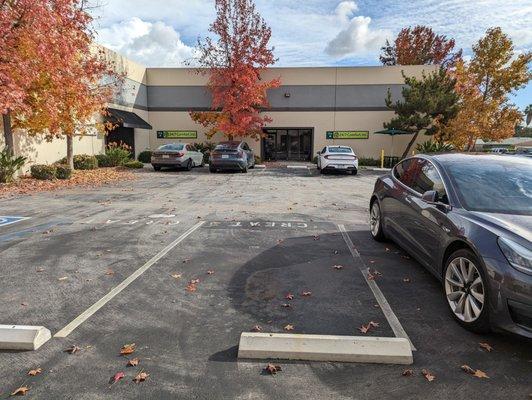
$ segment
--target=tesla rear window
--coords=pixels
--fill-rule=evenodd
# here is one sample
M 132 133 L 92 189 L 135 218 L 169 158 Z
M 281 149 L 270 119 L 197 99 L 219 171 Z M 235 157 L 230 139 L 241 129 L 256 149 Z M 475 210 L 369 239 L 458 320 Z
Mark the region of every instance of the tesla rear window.
M 345 153 L 349 154 L 352 153 L 352 149 L 347 147 L 329 147 L 329 152 L 332 153 Z
M 474 211 L 528 215 L 532 215 L 532 162 L 506 162 L 502 159 L 496 163 L 460 162 L 448 165 L 447 169 L 460 198 L 466 209 Z

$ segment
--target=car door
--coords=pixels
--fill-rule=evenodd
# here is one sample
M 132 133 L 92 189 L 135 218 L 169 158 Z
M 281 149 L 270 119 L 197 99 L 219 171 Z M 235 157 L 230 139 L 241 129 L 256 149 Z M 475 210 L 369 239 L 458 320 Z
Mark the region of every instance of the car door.
M 412 197 L 417 195 L 413 188 L 413 184 L 419 171 L 418 158 L 409 158 L 397 164 L 392 171 L 392 186 L 387 190 L 386 195 L 381 201 L 385 221 L 386 230 L 400 246 L 418 258 L 424 258 L 423 251 L 417 240 L 412 234 L 412 229 L 410 226 L 414 220 L 414 212 L 411 207 Z
M 444 183 L 439 172 L 434 164 L 430 161 L 426 159 L 418 159 L 418 172 L 412 184 L 412 189 L 416 194 L 411 193 L 408 195 L 409 199 L 409 204 L 412 211 L 409 216 L 410 220 L 407 226 L 411 237 L 415 239 L 416 244 L 429 267 L 436 273 L 440 262 L 441 252 L 448 241 L 453 224 L 448 217 L 448 197 Z M 422 194 L 432 190 L 436 191 L 438 199 L 437 204 L 432 204 L 427 202 L 422 199 Z
M 318 154 L 317 160 L 317 164 L 318 168 L 322 168 L 323 162 L 323 160 L 322 162 L 324 156 L 327 151 L 327 147 L 324 147 Z

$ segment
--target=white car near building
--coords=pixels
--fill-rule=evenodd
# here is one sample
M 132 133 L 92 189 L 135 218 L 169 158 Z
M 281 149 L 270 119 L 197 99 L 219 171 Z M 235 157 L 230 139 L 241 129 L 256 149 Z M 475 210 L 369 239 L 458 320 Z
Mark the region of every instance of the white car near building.
M 184 168 L 189 171 L 194 167 L 199 166 L 204 167 L 203 157 L 203 153 L 195 150 L 191 144 L 179 143 L 170 143 L 161 146 L 152 152 L 151 161 L 154 170 L 159 171 L 163 167 L 171 167 Z
M 352 148 L 348 146 L 325 146 L 321 151 L 317 153 L 317 168 L 323 173 L 334 170 L 341 171 L 346 171 L 350 172 L 354 175 L 356 175 L 358 171 L 358 159 Z

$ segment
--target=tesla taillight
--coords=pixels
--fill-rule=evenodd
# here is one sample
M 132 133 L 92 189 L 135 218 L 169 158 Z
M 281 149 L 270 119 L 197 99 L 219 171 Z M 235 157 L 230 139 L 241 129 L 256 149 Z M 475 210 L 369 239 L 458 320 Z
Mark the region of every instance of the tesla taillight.
M 179 158 L 184 156 L 184 153 L 182 152 L 178 152 L 177 154 L 176 152 L 176 157 Z

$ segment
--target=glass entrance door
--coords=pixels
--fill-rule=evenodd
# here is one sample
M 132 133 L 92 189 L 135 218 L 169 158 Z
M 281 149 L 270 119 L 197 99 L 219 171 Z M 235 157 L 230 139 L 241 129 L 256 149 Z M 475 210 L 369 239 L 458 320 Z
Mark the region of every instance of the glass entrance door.
M 299 128 L 289 129 L 271 129 L 269 128 L 264 130 L 266 135 L 263 139 L 263 156 L 265 160 L 280 160 L 303 161 L 310 161 L 312 153 L 312 129 L 303 129 Z

